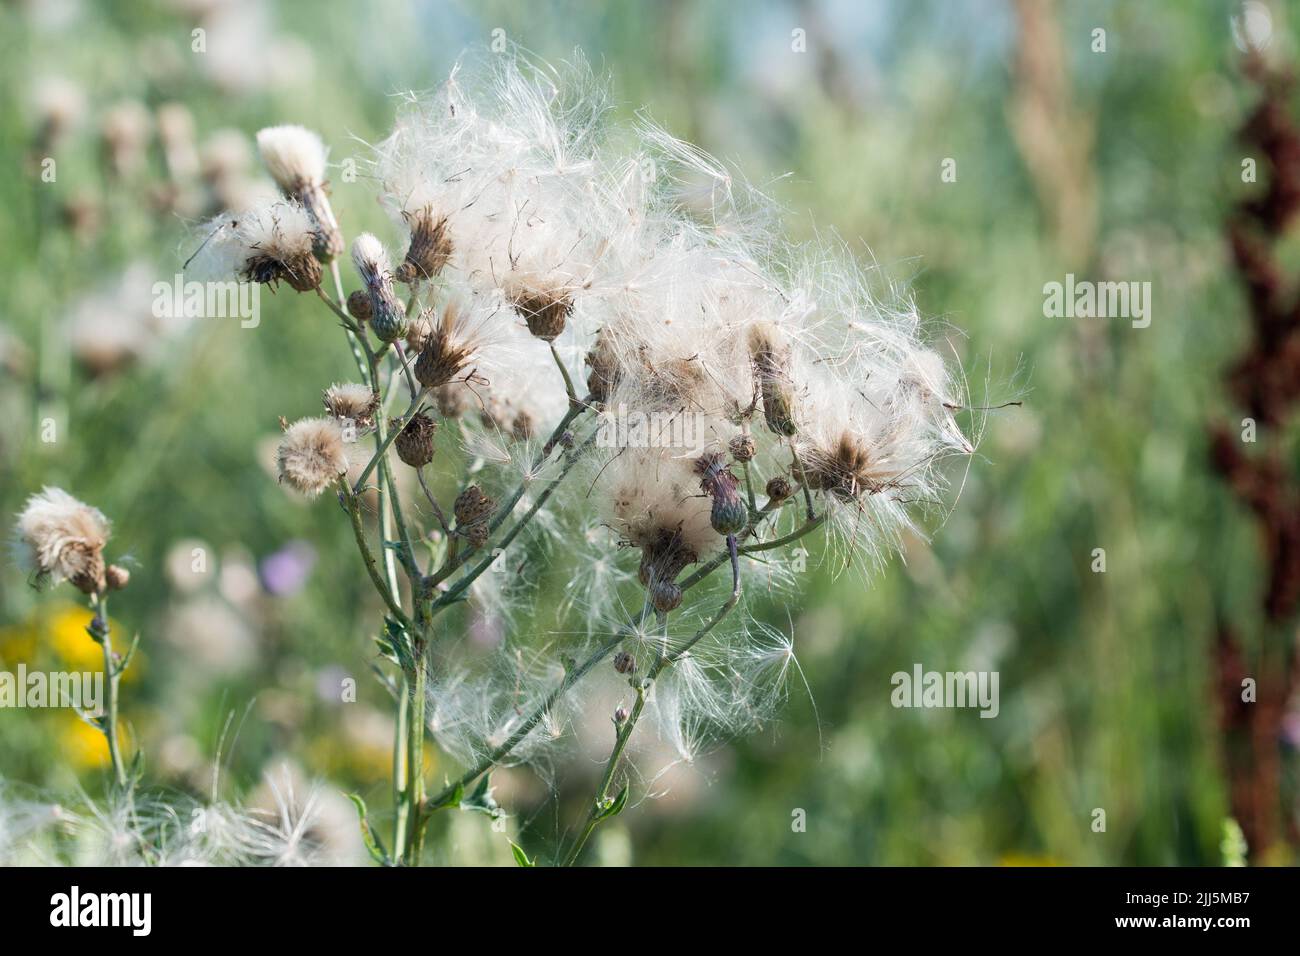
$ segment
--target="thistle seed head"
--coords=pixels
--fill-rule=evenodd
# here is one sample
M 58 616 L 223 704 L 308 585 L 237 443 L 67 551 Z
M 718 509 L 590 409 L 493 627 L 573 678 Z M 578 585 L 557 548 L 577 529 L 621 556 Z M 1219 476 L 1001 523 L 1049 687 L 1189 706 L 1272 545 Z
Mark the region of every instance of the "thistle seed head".
M 470 364 L 477 349 L 477 343 L 467 332 L 459 305 L 454 300 L 447 303 L 436 326 L 429 323 L 430 329 L 416 360 L 414 374 L 419 383 L 428 388 L 438 388 L 450 382 Z
M 374 417 L 379 405 L 379 396 L 367 385 L 356 383 L 335 383 L 324 391 L 322 397 L 324 407 L 328 414 L 341 421 L 350 420 L 360 427 L 368 427 L 374 424 Z
M 130 574 L 127 569 L 119 565 L 109 565 L 105 571 L 105 581 L 107 589 L 113 591 L 122 590 L 128 586 L 130 578 Z
M 756 452 L 755 442 L 752 436 L 746 433 L 742 433 L 732 438 L 729 444 L 729 449 L 734 460 L 741 463 L 752 461 Z
M 340 424 L 333 417 L 303 418 L 288 427 L 283 434 L 278 451 L 277 458 L 280 480 L 309 497 L 316 497 L 348 471 L 350 459 Z
M 573 308 L 573 297 L 567 290 L 552 290 L 518 283 L 512 285 L 506 290 L 508 299 L 525 322 L 530 333 L 536 337 L 549 342 L 553 341 L 563 333 L 569 315 Z
M 438 423 L 422 412 L 416 412 L 393 441 L 399 457 L 406 464 L 415 468 L 420 468 L 430 463 L 434 456 L 434 439 Z M 390 428 L 396 428 L 401 424 L 396 418 L 390 421 Z
M 624 650 L 620 650 L 613 656 L 613 665 L 616 671 L 621 674 L 630 674 L 634 672 L 636 668 L 636 662 L 634 657 L 628 652 Z
M 452 246 L 446 216 L 436 216 L 431 206 L 427 205 L 412 212 L 403 212 L 410 230 L 410 242 L 404 260 L 395 273 L 396 280 L 403 283 L 410 283 L 435 277 L 441 273 L 451 256 Z
M 453 510 L 458 523 L 463 524 L 469 524 L 486 517 L 490 516 L 495 508 L 495 502 L 491 497 L 483 493 L 477 485 L 470 485 L 458 496 L 454 503 Z
M 66 580 L 86 594 L 102 592 L 106 584 L 106 570 L 102 553 L 109 535 L 109 522 L 99 510 L 81 502 L 59 488 L 46 487 L 39 493 L 31 496 L 17 518 L 18 557 L 21 564 L 35 573 L 38 583 L 48 580 L 58 583 Z

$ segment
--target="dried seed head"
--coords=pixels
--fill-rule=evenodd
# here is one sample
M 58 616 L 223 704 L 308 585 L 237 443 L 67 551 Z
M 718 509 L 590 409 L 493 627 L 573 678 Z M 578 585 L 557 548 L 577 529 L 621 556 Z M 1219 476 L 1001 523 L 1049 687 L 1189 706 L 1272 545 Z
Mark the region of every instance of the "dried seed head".
M 430 340 L 434 331 L 434 327 L 430 318 L 431 310 L 425 310 L 417 316 L 409 320 L 406 336 L 406 341 L 408 348 L 412 353 L 417 354 L 423 350 Z
M 450 382 L 470 364 L 477 349 L 477 343 L 467 334 L 460 308 L 454 300 L 447 303 L 436 326 L 432 327 L 415 363 L 415 375 L 420 384 L 428 388 L 438 388 Z
M 277 456 L 280 479 L 307 496 L 316 497 L 346 472 L 349 466 L 348 451 L 340 425 L 333 417 L 304 418 L 289 426 L 282 437 Z
M 638 573 L 640 583 L 653 591 L 656 584 L 673 582 L 684 567 L 696 561 L 698 557 L 695 551 L 685 544 L 677 531 L 660 528 L 642 548 L 642 558 Z
M 628 652 L 624 650 L 620 650 L 613 656 L 613 666 L 618 673 L 625 674 L 630 674 L 634 672 L 636 668 L 636 662 L 634 657 Z
M 585 358 L 585 363 L 590 369 L 587 381 L 588 391 L 596 402 L 602 404 L 607 402 L 617 383 L 619 376 L 618 356 L 613 346 L 610 333 L 603 329 L 597 335 L 593 346 Z
M 149 112 L 142 103 L 132 100 L 125 100 L 109 108 L 102 121 L 101 128 L 102 145 L 107 162 L 113 174 L 120 178 L 128 177 L 139 171 L 145 164 L 152 123 Z
M 353 421 L 360 427 L 368 427 L 374 423 L 374 416 L 379 406 L 379 396 L 371 390 L 370 386 L 357 383 L 337 383 L 332 385 L 323 392 L 323 403 L 327 412 L 336 419 Z
M 343 240 L 325 189 L 326 151 L 320 137 L 315 133 L 300 126 L 286 125 L 261 129 L 257 135 L 258 148 L 266 168 L 285 196 L 300 203 L 311 218 L 316 228 L 315 256 L 326 263 L 343 252 Z
M 715 531 L 723 535 L 734 534 L 744 529 L 748 522 L 748 510 L 739 492 L 737 479 L 730 471 L 722 453 L 712 452 L 702 455 L 695 463 L 696 472 L 701 476 L 701 488 L 712 500 L 710 523 Z
M 58 583 L 66 579 L 85 594 L 104 591 L 106 571 L 102 553 L 109 534 L 109 523 L 100 511 L 79 501 L 61 489 L 46 486 L 39 494 L 32 495 L 17 518 L 16 530 L 18 537 L 20 563 L 36 573 L 38 583 L 48 580 Z
M 755 378 L 761 395 L 765 421 L 771 432 L 788 438 L 796 433 L 793 409 L 794 405 L 794 389 L 789 372 L 790 352 L 788 346 L 781 343 L 778 331 L 768 323 L 759 323 L 750 330 L 749 347 Z
M 495 507 L 495 503 L 491 497 L 484 494 L 477 485 L 470 485 L 458 496 L 454 503 L 453 509 L 458 523 L 463 524 L 468 524 L 490 515 Z
M 381 242 L 373 234 L 363 233 L 353 241 L 352 256 L 355 268 L 365 285 L 370 301 L 371 309 L 370 326 L 378 339 L 384 342 L 391 342 L 405 335 L 407 323 L 404 306 L 397 298 L 394 290 L 389 257 Z
M 208 235 L 185 266 L 202 278 L 223 279 L 233 275 L 249 281 L 274 285 L 283 279 L 298 291 L 311 291 L 318 287 L 321 275 L 320 262 L 314 260 L 313 248 L 317 233 L 312 220 L 300 204 L 283 200 L 265 201 L 240 213 L 220 216 L 208 224 Z
M 738 462 L 745 463 L 754 459 L 756 448 L 753 437 L 748 434 L 741 434 L 732 438 L 729 444 L 729 449 L 734 459 Z
M 292 196 L 307 186 L 324 183 L 326 154 L 323 142 L 316 133 L 299 125 L 282 125 L 260 129 L 256 136 L 257 146 L 264 164 L 279 188 L 288 196 Z
M 810 490 L 826 492 L 844 500 L 855 498 L 863 492 L 874 492 L 880 489 L 883 478 L 875 472 L 873 457 L 867 445 L 855 435 L 845 431 L 829 450 L 805 455 L 799 466 L 797 474 Z
M 129 584 L 130 574 L 126 568 L 118 565 L 109 565 L 105 571 L 105 582 L 108 590 L 122 590 Z
M 418 468 L 430 463 L 434 456 L 434 438 L 438 423 L 422 412 L 417 412 L 400 432 L 394 441 L 399 458 L 407 465 Z M 396 428 L 400 423 L 394 418 L 390 423 L 390 428 Z
M 778 504 L 788 499 L 795 491 L 789 480 L 782 476 L 775 476 L 766 483 L 766 493 L 772 504 Z
M 481 521 L 462 529 L 466 537 L 469 544 L 474 548 L 480 548 L 486 543 L 489 536 L 489 527 L 487 521 Z
M 434 277 L 440 274 L 452 254 L 452 245 L 445 216 L 436 216 L 431 207 L 427 205 L 413 212 L 404 212 L 410 231 L 410 243 L 403 262 L 397 269 L 395 277 L 399 282 L 408 283 Z
M 313 253 L 293 256 L 275 255 L 253 255 L 246 263 L 244 277 L 250 281 L 273 285 L 282 279 L 298 292 L 307 292 L 316 289 L 320 284 L 322 276 L 321 264 Z
M 563 333 L 567 319 L 573 308 L 573 297 L 567 290 L 549 290 L 516 283 L 511 285 L 506 291 L 507 298 L 527 324 L 529 332 L 538 338 L 550 342 Z
M 658 613 L 667 613 L 679 607 L 682 601 L 683 595 L 681 588 L 675 582 L 667 581 L 658 581 L 651 586 L 650 590 L 651 604 Z
M 363 325 L 373 316 L 369 294 L 366 290 L 358 289 L 350 293 L 347 302 L 347 311 L 358 323 Z

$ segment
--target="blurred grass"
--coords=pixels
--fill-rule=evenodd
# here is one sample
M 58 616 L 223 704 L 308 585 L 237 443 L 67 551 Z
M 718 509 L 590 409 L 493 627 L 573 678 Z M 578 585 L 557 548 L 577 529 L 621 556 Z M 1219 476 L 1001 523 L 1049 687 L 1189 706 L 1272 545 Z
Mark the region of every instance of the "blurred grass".
M 1251 99 L 1238 74 L 1226 6 L 1176 3 L 1063 5 L 1060 25 L 1075 105 L 1096 127 L 1090 163 L 1097 181 L 1097 263 L 1102 276 L 1153 282 L 1153 324 L 1043 318 L 1042 287 L 1073 269 L 1058 250 L 1008 120 L 1017 27 L 1011 7 L 995 3 L 761 3 L 745 14 L 722 2 L 367 5 L 364 13 L 296 1 L 255 6 L 310 53 L 311 68 L 282 84 L 237 95 L 217 89 L 189 47 L 189 22 L 164 3 L 82 4 L 74 21 L 43 29 L 15 3 L 3 6 L 0 151 L 13 160 L 27 151 L 26 93 L 34 77 L 56 71 L 84 85 L 94 113 L 122 97 L 185 103 L 201 133 L 295 121 L 320 130 L 337 163 L 386 130 L 393 91 L 433 87 L 465 45 L 490 42 L 494 28 L 542 56 L 562 59 L 576 46 L 611 75 L 622 115 L 637 108 L 735 163 L 788 209 L 796 236 L 833 228 L 913 286 L 921 311 L 949 324 L 977 404 L 1025 403 L 995 414 L 947 524 L 870 580 L 817 561 L 795 606 L 762 605 L 771 624 L 792 624 L 810 697 L 797 679 L 782 722 L 699 762 L 694 783 L 626 815 L 602 835 L 598 853 L 642 863 L 965 864 L 1216 864 L 1226 807 L 1208 662 L 1216 615 L 1257 624 L 1258 558 L 1251 528 L 1205 467 L 1204 424 L 1226 416 L 1219 371 L 1243 341 L 1242 301 L 1227 267 L 1220 219 L 1240 184 L 1232 133 Z M 366 671 L 373 602 L 357 569 L 345 525 L 288 498 L 258 463 L 258 443 L 276 432 L 276 416 L 310 413 L 322 383 L 348 378 L 350 359 L 320 308 L 285 291 L 264 300 L 260 328 L 202 323 L 161 361 L 93 382 L 75 371 L 65 392 L 68 430 L 53 446 L 40 444 L 32 387 L 15 378 L 0 386 L 9 426 L 0 440 L 0 504 L 8 515 L 41 483 L 60 484 L 109 513 L 138 570 L 112 613 L 143 636 L 143 679 L 126 694 L 125 711 L 164 780 L 198 788 L 230 714 L 250 710 L 226 756 L 236 785 L 251 786 L 264 762 L 287 752 L 314 772 L 383 800 L 383 734 L 358 734 L 315 687 L 323 674 L 351 674 L 380 724 L 386 701 Z M 47 188 L 16 174 L 0 178 L 2 323 L 36 354 L 79 298 L 141 257 L 167 277 L 195 244 L 194 226 L 103 186 L 89 124 L 59 156 L 59 181 Z M 256 637 L 256 664 L 223 674 L 195 666 L 183 634 L 164 634 L 179 596 L 162 572 L 169 549 L 187 538 L 206 542 L 211 562 L 201 590 L 228 606 L 235 573 L 298 538 L 319 554 L 306 590 L 287 598 L 258 593 L 235 612 Z M 889 676 L 918 662 L 935 671 L 994 667 L 1001 673 L 1001 715 L 892 709 Z M 58 713 L 6 713 L 0 721 L 0 775 L 67 787 L 66 730 Z M 543 789 L 515 779 L 528 839 L 543 846 L 582 812 L 584 768 L 560 775 L 558 812 Z M 52 197 L 88 190 L 105 201 L 107 222 L 89 245 L 40 224 Z M 4 633 L 23 634 L 64 595 L 37 596 L 12 572 L 0 577 Z M 348 233 L 384 224 L 363 183 L 334 182 L 335 203 Z M 1276 48 L 1293 50 L 1292 26 L 1275 11 Z M 1107 28 L 1108 52 L 1090 53 L 1090 30 Z M 794 28 L 808 30 L 808 53 L 791 52 Z M 940 182 L 940 162 L 957 159 L 957 182 Z M 1106 549 L 1106 574 L 1090 572 L 1093 548 Z M 1093 808 L 1106 809 L 1107 832 L 1091 831 Z M 807 832 L 791 832 L 796 809 L 807 811 Z

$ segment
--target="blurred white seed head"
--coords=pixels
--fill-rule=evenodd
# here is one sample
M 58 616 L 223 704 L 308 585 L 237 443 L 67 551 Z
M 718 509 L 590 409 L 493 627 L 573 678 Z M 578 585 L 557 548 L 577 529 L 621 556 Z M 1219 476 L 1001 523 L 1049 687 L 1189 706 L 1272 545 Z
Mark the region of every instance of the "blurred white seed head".
M 280 480 L 308 497 L 317 497 L 347 472 L 350 463 L 349 450 L 339 421 L 332 417 L 303 418 L 289 426 L 282 437 L 276 456 Z
M 29 497 L 23 510 L 16 516 L 17 556 L 21 565 L 36 574 L 38 581 L 49 580 L 56 584 L 66 580 L 87 594 L 102 591 L 105 587 L 105 567 L 103 553 L 110 531 L 109 522 L 99 510 L 78 500 L 60 488 L 47 486 L 40 492 Z
M 299 125 L 282 125 L 261 129 L 256 136 L 257 146 L 264 164 L 279 187 L 288 195 L 296 194 L 307 186 L 321 185 L 325 181 L 326 151 L 320 135 Z

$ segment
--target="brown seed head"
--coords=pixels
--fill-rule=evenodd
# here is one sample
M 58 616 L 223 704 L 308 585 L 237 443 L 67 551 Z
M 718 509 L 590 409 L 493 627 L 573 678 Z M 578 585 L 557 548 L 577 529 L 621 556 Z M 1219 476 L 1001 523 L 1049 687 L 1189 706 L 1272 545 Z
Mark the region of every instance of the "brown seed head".
M 398 456 L 405 464 L 415 468 L 423 467 L 431 462 L 434 456 L 434 439 L 438 423 L 422 412 L 417 412 L 408 422 L 394 441 Z M 390 423 L 390 428 L 398 427 L 399 422 L 394 418 Z

